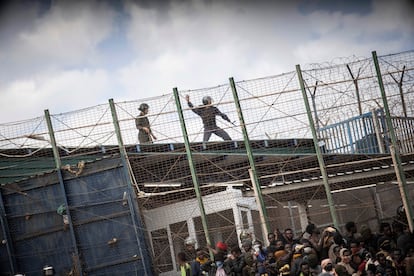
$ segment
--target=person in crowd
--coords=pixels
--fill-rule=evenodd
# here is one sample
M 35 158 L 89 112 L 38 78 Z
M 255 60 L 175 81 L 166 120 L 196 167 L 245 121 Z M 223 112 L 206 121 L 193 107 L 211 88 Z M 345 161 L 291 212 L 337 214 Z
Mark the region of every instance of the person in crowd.
M 396 248 L 392 250 L 391 256 L 393 264 L 396 270 L 396 274 L 399 276 L 406 276 L 403 262 L 404 258 L 403 260 L 402 250 L 400 248 Z
M 410 243 L 406 248 L 407 248 L 407 251 L 404 258 L 403 265 L 404 263 L 405 272 L 407 276 L 412 275 L 414 275 L 414 243 Z
M 391 248 L 395 248 L 396 246 L 396 244 L 394 238 L 394 234 L 392 230 L 391 224 L 387 222 L 382 222 L 380 225 L 380 235 L 377 242 L 377 249 L 379 249 L 381 244 L 386 240 L 388 240 Z
M 353 275 L 356 271 L 352 267 L 350 264 L 351 258 L 351 252 L 350 250 L 346 248 L 342 248 L 340 251 L 340 255 L 341 261 L 336 265 L 344 267 L 348 274 L 349 275 Z
M 388 267 L 392 267 L 392 261 L 388 259 L 387 258 L 384 254 L 383 252 L 378 252 L 376 255 L 376 262 L 374 263 L 376 266 L 376 270 L 375 268 L 376 273 L 382 276 L 384 275 L 384 276 L 386 275 L 386 271 Z
M 396 246 L 401 249 L 401 254 L 405 255 L 407 251 L 406 246 L 414 242 L 414 237 L 412 233 L 411 234 L 407 226 L 399 221 L 397 221 L 393 223 L 393 227 L 396 239 Z
M 349 248 L 351 252 L 351 258 L 350 263 L 351 267 L 355 270 L 358 270 L 358 268 L 362 261 L 360 254 L 361 249 L 360 245 L 358 241 L 354 239 L 351 239 L 349 243 Z
M 186 254 L 183 252 L 179 252 L 177 255 L 177 263 L 179 264 L 180 272 L 180 276 L 192 276 L 191 273 L 191 267 L 186 257 Z
M 138 129 L 138 139 L 140 144 L 148 144 L 152 143 L 154 142 L 152 141 L 157 139 L 155 135 L 153 133 L 151 129 L 150 123 L 148 118 L 147 115 L 149 111 L 149 105 L 145 103 L 141 103 L 138 109 L 140 112 L 139 116 L 135 119 L 136 128 Z
M 322 260 L 320 265 L 322 270 L 321 274 L 324 273 L 326 273 L 326 276 L 330 275 L 334 275 L 334 270 L 333 272 L 334 267 L 331 259 L 327 258 L 327 259 Z
M 306 261 L 306 263 L 309 255 L 310 253 L 311 255 L 312 250 L 310 246 L 305 246 L 302 244 L 297 244 L 295 247 L 295 253 L 292 261 L 291 270 L 291 275 L 294 276 L 298 276 L 301 270 L 301 264 Z M 308 266 L 309 268 L 309 263 Z
M 190 261 L 195 260 L 196 256 L 196 250 L 195 246 L 196 244 L 196 240 L 190 236 L 185 239 L 184 244 L 185 247 L 183 251 L 186 255 L 186 259 Z
M 332 261 L 334 265 L 335 265 L 341 261 L 340 255 L 340 251 L 342 248 L 342 246 L 334 244 L 331 248 L 332 250 L 329 251 L 329 257 Z
M 377 250 L 377 244 L 378 238 L 367 225 L 362 225 L 360 229 L 361 239 L 360 243 L 361 243 L 363 247 L 367 249 L 372 255 L 376 255 L 375 254 Z
M 346 232 L 344 236 L 347 246 L 349 246 L 352 241 L 354 241 L 359 240 L 361 236 L 360 233 L 357 232 L 357 226 L 355 222 L 354 221 L 350 221 L 345 224 L 345 228 Z
M 309 267 L 310 275 L 315 276 L 319 275 L 322 271 L 319 260 L 317 254 L 313 253 L 312 253 L 308 255 L 307 261 L 309 265 Z
M 262 242 L 260 240 L 256 240 L 253 245 L 254 254 L 253 257 L 254 257 L 256 273 L 259 275 L 267 273 L 266 272 L 265 265 L 264 265 L 267 258 L 267 254 L 266 250 L 263 246 Z
M 212 97 L 208 96 L 203 97 L 202 102 L 204 104 L 198 107 L 194 107 L 194 106 L 190 100 L 190 96 L 186 94 L 185 98 L 190 109 L 195 113 L 201 117 L 203 123 L 204 129 L 203 142 L 207 142 L 210 138 L 213 133 L 218 136 L 224 140 L 231 140 L 231 139 L 227 132 L 222 129 L 217 125 L 216 120 L 216 116 L 220 116 L 225 120 L 232 123 L 226 114 L 222 113 L 218 108 L 212 105 Z
M 230 252 L 231 252 L 229 263 L 231 268 L 232 276 L 243 276 L 243 269 L 246 265 L 246 263 L 244 259 L 244 255 L 242 253 L 241 249 L 237 246 L 236 246 L 232 248 Z
M 294 234 L 292 229 L 290 228 L 286 228 L 280 238 L 280 240 L 282 240 L 284 244 L 290 244 L 292 248 L 298 241 L 298 240 L 294 238 Z
M 324 229 L 321 235 L 321 237 L 319 243 L 319 256 L 321 259 L 330 258 L 335 264 L 336 262 L 336 257 L 333 251 L 336 246 L 342 246 L 343 244 L 343 238 L 339 231 L 335 228 L 331 226 L 329 226 Z
M 265 271 L 265 275 L 268 276 L 278 276 L 278 269 L 274 254 L 273 252 L 269 251 L 267 251 L 267 255 L 266 259 L 264 263 Z
M 252 241 L 249 239 L 244 239 L 242 243 L 243 252 L 243 256 L 245 263 L 242 274 L 244 276 L 254 276 L 255 274 L 255 266 L 254 251 L 252 247 Z
M 298 276 L 312 276 L 311 272 L 310 271 L 309 263 L 307 261 L 303 261 L 300 265 L 300 270 Z
M 274 233 L 270 232 L 267 236 L 269 245 L 268 244 L 267 251 L 273 253 L 277 250 L 276 241 L 277 243 L 276 236 Z
M 197 248 L 196 251 L 196 256 L 195 260 L 191 262 L 191 268 L 192 276 L 200 276 L 204 275 L 203 272 L 203 271 L 207 270 L 205 266 L 209 263 L 210 260 L 209 255 L 206 248 Z

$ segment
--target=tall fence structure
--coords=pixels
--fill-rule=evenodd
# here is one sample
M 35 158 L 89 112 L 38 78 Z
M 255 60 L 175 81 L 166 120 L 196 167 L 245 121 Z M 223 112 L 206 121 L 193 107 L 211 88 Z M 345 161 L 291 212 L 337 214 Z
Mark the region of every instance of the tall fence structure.
M 313 223 L 320 228 L 333 225 L 341 230 L 347 221 L 363 224 L 375 231 L 381 221 L 394 221 L 398 207 L 404 207 L 406 217 L 397 219 L 412 231 L 413 217 L 412 209 L 414 166 L 414 50 L 390 55 L 343 59 L 335 63 L 299 66 L 284 74 L 250 80 L 233 80 L 213 87 L 191 90 L 172 89 L 170 94 L 120 103 L 110 99 L 109 103 L 61 114 L 45 111 L 45 115 L 29 120 L 0 124 L 0 140 L 1 226 L 0 265 L 6 276 L 18 272 L 35 275 L 45 267 L 53 266 L 56 272 L 77 275 L 133 275 L 175 275 L 177 269 L 176 254 L 186 250 L 186 241 L 191 240 L 198 247 L 223 241 L 229 244 L 240 244 L 239 237 L 247 232 L 252 237 L 266 242 L 266 233 L 291 227 L 297 236 L 301 235 L 307 224 Z M 149 106 L 148 120 L 155 138 L 149 143 L 139 143 L 136 122 L 143 102 Z M 216 113 L 216 125 L 230 137 L 213 135 L 204 142 L 206 117 Z

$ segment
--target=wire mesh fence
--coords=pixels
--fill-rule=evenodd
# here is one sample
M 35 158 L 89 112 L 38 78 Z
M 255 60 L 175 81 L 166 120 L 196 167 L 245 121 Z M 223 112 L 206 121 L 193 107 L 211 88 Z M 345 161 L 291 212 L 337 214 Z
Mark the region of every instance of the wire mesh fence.
M 348 220 L 367 225 L 376 231 L 380 221 L 392 221 L 396 209 L 407 199 L 414 199 L 412 181 L 414 170 L 414 51 L 377 57 L 386 98 L 382 94 L 374 58 L 352 58 L 329 64 L 315 64 L 280 75 L 251 80 L 233 81 L 213 87 L 185 91 L 177 89 L 177 93 L 125 102 L 115 102 L 113 110 L 110 103 L 66 113 L 50 115 L 51 126 L 47 124 L 47 115 L 30 120 L 0 125 L 0 177 L 3 191 L 10 193 L 24 193 L 17 183 L 25 179 L 56 171 L 56 158 L 60 159 L 61 169 L 75 177 L 82 177 L 83 170 L 91 163 L 110 157 L 121 159 L 133 185 L 151 250 L 154 273 L 170 273 L 177 270 L 176 253 L 186 250 L 186 238 L 193 238 L 196 248 L 223 241 L 230 245 L 240 243 L 240 235 L 247 233 L 256 239 L 266 241 L 267 232 L 292 228 L 297 236 L 303 232 L 307 224 L 314 223 L 320 228 L 336 223 L 332 216 L 338 215 L 337 227 L 342 228 Z M 395 162 L 391 151 L 397 149 L 407 186 L 407 194 L 401 196 Z M 86 189 L 80 197 L 91 198 L 106 191 Z M 5 202 L 7 210 L 16 210 L 20 203 L 9 200 Z M 83 214 L 73 206 L 74 221 Z M 56 140 L 57 157 L 53 152 L 53 136 Z M 11 226 L 10 232 L 20 231 Z M 303 78 L 302 88 L 299 72 Z M 395 133 L 396 142 L 391 139 Z M 332 195 L 332 202 L 326 195 Z

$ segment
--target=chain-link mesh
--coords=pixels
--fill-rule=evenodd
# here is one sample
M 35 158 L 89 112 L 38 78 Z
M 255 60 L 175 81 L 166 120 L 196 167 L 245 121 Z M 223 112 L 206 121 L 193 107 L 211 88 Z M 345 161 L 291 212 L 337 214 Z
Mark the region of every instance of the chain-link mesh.
M 154 273 L 167 273 L 177 269 L 176 253 L 188 251 L 186 241 L 192 239 L 195 247 L 202 247 L 222 241 L 230 245 L 240 245 L 240 235 L 247 234 L 266 243 L 266 225 L 273 231 L 291 228 L 299 236 L 309 222 L 315 223 L 319 228 L 334 224 L 330 205 L 334 205 L 339 227 L 352 220 L 376 230 L 381 221 L 391 221 L 402 201 L 391 151 L 393 146 L 390 129 L 394 131 L 408 187 L 407 199 L 413 199 L 412 181 L 414 170 L 414 51 L 378 57 L 390 114 L 388 119 L 373 58 L 353 58 L 337 60 L 333 63 L 315 64 L 280 75 L 245 81 L 236 80 L 213 87 L 184 91 L 178 89 L 176 93 L 133 101 L 116 103 L 113 111 L 110 103 L 62 114 L 51 114 L 52 126 L 64 174 L 64 182 L 78 187 L 73 195 L 68 189 L 67 196 L 78 236 L 79 249 L 89 264 L 99 270 L 101 264 L 90 251 L 106 248 L 111 237 L 103 236 L 101 246 L 87 241 L 88 225 L 96 219 L 102 227 L 113 228 L 117 236 L 121 237 L 123 230 L 131 228 L 131 217 L 120 215 L 124 210 L 124 194 L 128 183 L 106 184 L 68 180 L 83 176 L 89 165 L 111 159 L 119 160 L 110 168 L 121 167 L 129 174 L 132 186 L 135 190 L 144 229 L 149 238 L 147 243 L 151 251 Z M 25 213 L 18 211 L 20 206 L 33 206 L 33 214 L 52 212 L 56 206 L 47 206 L 51 196 L 37 196 L 29 201 L 21 199 L 28 190 L 18 184 L 27 177 L 40 178 L 43 173 L 56 171 L 51 140 L 45 116 L 30 120 L 0 125 L 1 180 L 7 215 L 24 219 Z M 13 237 L 20 237 L 26 231 L 46 231 L 42 228 L 29 230 L 17 229 L 20 224 L 10 218 L 9 225 Z M 79 207 L 85 202 L 93 203 L 95 197 L 100 197 L 100 211 Z M 129 248 L 116 256 L 124 261 L 134 255 L 133 248 Z M 148 132 L 142 126 L 143 118 L 148 119 Z M 142 113 L 144 103 L 148 106 L 148 113 Z M 303 76 L 303 92 L 301 88 L 299 73 Z M 134 238 L 128 234 L 120 243 Z M 260 201 L 264 202 L 265 210 L 260 210 Z M 328 201 L 327 192 L 332 195 L 332 202 Z M 62 201 L 61 195 L 55 195 L 57 201 Z M 150 137 L 142 143 L 142 137 Z M 45 205 L 45 210 L 36 210 Z

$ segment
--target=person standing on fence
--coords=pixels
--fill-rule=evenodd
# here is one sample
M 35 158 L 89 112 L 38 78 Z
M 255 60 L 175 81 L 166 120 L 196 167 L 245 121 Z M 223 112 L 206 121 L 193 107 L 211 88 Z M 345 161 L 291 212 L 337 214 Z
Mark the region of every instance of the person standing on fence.
M 140 112 L 139 116 L 135 119 L 136 128 L 139 130 L 138 137 L 138 139 L 140 144 L 145 144 L 153 143 L 153 140 L 157 140 L 155 136 L 152 132 L 150 125 L 150 123 L 147 116 L 149 109 L 149 105 L 145 103 L 142 103 L 139 107 L 138 109 Z
M 204 129 L 203 142 L 207 142 L 210 138 L 212 134 L 214 134 L 220 137 L 224 140 L 231 140 L 231 139 L 227 132 L 217 126 L 216 121 L 216 116 L 221 116 L 225 120 L 232 123 L 226 114 L 222 113 L 218 108 L 212 105 L 212 97 L 208 96 L 203 97 L 202 101 L 203 105 L 196 107 L 191 103 L 189 95 L 186 95 L 185 98 L 189 107 L 195 113 L 201 117 L 203 123 Z

